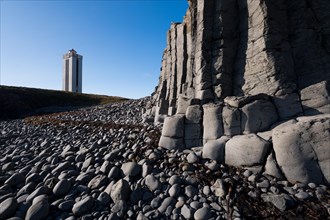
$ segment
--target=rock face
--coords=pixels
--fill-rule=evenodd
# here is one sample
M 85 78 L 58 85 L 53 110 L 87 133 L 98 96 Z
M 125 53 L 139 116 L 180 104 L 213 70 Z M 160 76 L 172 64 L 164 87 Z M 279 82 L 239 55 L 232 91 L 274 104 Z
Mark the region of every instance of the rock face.
M 267 172 L 286 177 L 289 181 L 329 183 L 328 172 L 324 165 L 328 159 L 324 152 L 329 152 L 329 146 L 318 146 L 319 142 L 312 148 L 303 143 L 313 141 L 315 129 L 324 129 L 326 125 L 318 127 L 297 124 L 295 129 L 312 136 L 299 142 L 299 134 L 288 133 L 289 138 L 292 143 L 296 142 L 297 146 L 290 148 L 295 155 L 288 154 L 283 166 L 281 164 L 281 156 L 286 154 L 285 150 L 277 148 L 276 144 L 281 143 L 278 129 L 271 131 L 277 123 L 301 116 L 310 116 L 330 113 L 330 2 L 326 0 L 313 1 L 309 0 L 275 1 L 265 0 L 188 0 L 189 7 L 182 23 L 172 23 L 167 35 L 167 46 L 164 52 L 159 83 L 153 95 L 151 107 L 146 114 L 153 116 L 155 123 L 164 123 L 160 146 L 169 149 L 185 149 L 205 145 L 204 157 L 221 161 L 237 166 L 260 166 L 263 171 L 267 162 Z M 226 144 L 217 140 L 223 136 L 248 135 L 267 131 L 273 132 L 274 150 L 272 148 L 272 135 L 263 143 L 262 136 L 252 138 L 260 141 L 262 146 L 246 144 L 243 140 L 251 140 L 247 136 L 228 141 Z M 314 158 L 315 178 L 309 175 L 313 170 L 306 171 L 304 178 L 289 177 L 300 173 L 285 171 L 288 166 L 309 167 L 308 158 Z M 299 153 L 295 149 L 300 147 L 307 148 Z M 306 154 L 313 149 L 311 156 Z M 327 132 L 324 137 L 330 139 Z M 191 120 L 192 115 L 195 120 Z M 272 154 L 272 158 L 267 159 Z

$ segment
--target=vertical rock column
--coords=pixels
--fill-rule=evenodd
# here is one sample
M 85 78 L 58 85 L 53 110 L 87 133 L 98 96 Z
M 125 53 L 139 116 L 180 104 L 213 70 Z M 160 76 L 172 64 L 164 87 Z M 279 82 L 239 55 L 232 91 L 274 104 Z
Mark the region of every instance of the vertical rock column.
M 287 6 L 289 25 L 289 29 L 288 31 L 290 35 L 291 51 L 294 63 L 295 73 L 297 77 L 298 85 L 299 89 L 303 89 L 309 86 L 325 80 L 325 81 L 330 79 L 330 52 L 329 47 L 330 43 L 330 5 L 328 0 L 307 0 L 303 1 L 297 0 L 292 0 L 287 2 Z
M 184 93 L 184 88 L 186 81 L 187 67 L 187 63 L 186 34 L 186 27 L 184 23 L 176 25 L 177 33 L 177 38 L 176 42 L 177 56 L 177 90 L 176 99 L 182 94 Z
M 195 65 L 194 67 L 196 75 L 196 90 L 195 92 L 196 98 L 200 99 L 203 102 L 207 102 L 214 99 L 212 86 L 211 65 L 211 45 L 212 35 L 213 17 L 213 13 L 214 1 L 197 0 L 197 31 L 195 53 Z
M 186 46 L 187 59 L 185 65 L 186 63 L 186 74 L 185 83 L 183 86 L 183 95 L 188 97 L 189 98 L 195 98 L 195 88 L 194 67 L 194 56 L 193 52 L 195 49 L 195 45 L 194 41 L 196 33 L 195 29 L 197 9 L 197 1 L 195 0 L 193 1 L 189 1 L 189 7 L 187 11 L 186 15 L 184 18 L 185 30 L 186 28 L 185 37 L 186 42 L 185 48 Z
M 227 96 L 232 95 L 232 79 L 234 64 L 238 42 L 238 34 L 237 30 L 238 18 L 238 6 L 236 1 L 219 0 L 214 2 L 214 11 L 212 41 L 212 65 L 211 69 L 212 79 L 213 88 L 216 100 L 223 100 Z
M 177 50 L 176 46 L 177 34 L 177 27 L 176 29 L 177 24 L 173 23 L 172 24 L 170 30 L 168 34 L 168 42 L 170 54 L 167 59 L 167 75 L 169 79 L 168 83 L 169 83 L 167 95 L 167 99 L 169 100 L 169 108 L 168 115 L 174 115 L 175 113 L 177 89 Z
M 287 19 L 286 1 L 282 0 L 276 1 L 264 0 L 266 1 L 256 0 L 239 1 L 240 18 L 239 25 L 239 48 L 237 54 L 234 74 L 235 76 L 235 95 L 255 95 L 260 93 L 264 93 L 270 95 L 282 95 L 290 93 L 296 89 L 295 82 L 295 77 L 293 69 L 293 63 L 290 52 L 289 37 L 287 33 L 288 24 Z
M 223 107 L 222 104 L 217 104 L 209 103 L 211 104 L 207 104 L 203 105 L 203 142 L 205 143 L 210 140 L 215 140 L 219 138 L 224 135 L 223 131 L 222 112 Z
M 203 112 L 202 111 L 202 107 L 199 105 L 192 105 L 187 108 L 185 116 L 186 117 L 185 124 L 185 134 L 184 139 L 185 137 L 185 144 L 186 148 L 189 148 L 197 146 L 202 146 L 202 138 L 203 134 L 202 121 Z

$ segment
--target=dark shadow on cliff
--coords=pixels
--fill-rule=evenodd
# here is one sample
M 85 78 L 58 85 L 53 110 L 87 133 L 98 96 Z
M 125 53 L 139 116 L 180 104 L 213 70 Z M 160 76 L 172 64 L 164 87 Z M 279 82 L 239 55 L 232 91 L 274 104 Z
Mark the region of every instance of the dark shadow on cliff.
M 247 55 L 248 41 L 249 20 L 249 16 L 247 4 L 247 0 L 237 0 L 238 13 L 237 18 L 237 29 L 236 27 L 238 38 L 238 42 L 236 55 L 234 63 L 233 72 L 232 77 L 233 75 L 232 84 L 232 94 L 236 96 L 240 95 L 244 95 L 242 88 L 245 82 L 244 78 Z

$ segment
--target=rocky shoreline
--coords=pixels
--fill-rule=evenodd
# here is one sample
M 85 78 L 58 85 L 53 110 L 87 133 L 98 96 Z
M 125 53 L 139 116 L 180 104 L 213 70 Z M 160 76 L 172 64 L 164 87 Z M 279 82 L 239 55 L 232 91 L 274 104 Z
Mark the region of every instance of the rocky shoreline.
M 202 147 L 196 147 L 182 151 L 165 149 L 158 146 L 162 126 L 142 122 L 142 114 L 150 98 L 142 99 L 83 109 L 71 112 L 32 117 L 22 120 L 0 121 L 0 128 L 0 205 L 0 219 L 262 219 L 328 219 L 330 212 L 330 192 L 327 186 L 311 183 L 307 185 L 291 183 L 243 169 L 230 167 L 202 157 Z

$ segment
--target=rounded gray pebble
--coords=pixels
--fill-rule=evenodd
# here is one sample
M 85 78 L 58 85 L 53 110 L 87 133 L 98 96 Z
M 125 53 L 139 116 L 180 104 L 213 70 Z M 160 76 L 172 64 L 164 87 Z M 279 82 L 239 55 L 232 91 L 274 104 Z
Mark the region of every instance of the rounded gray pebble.
M 210 219 L 212 215 L 211 214 L 210 209 L 208 207 L 204 207 L 199 209 L 194 213 L 194 219 L 197 220 L 205 220 Z

